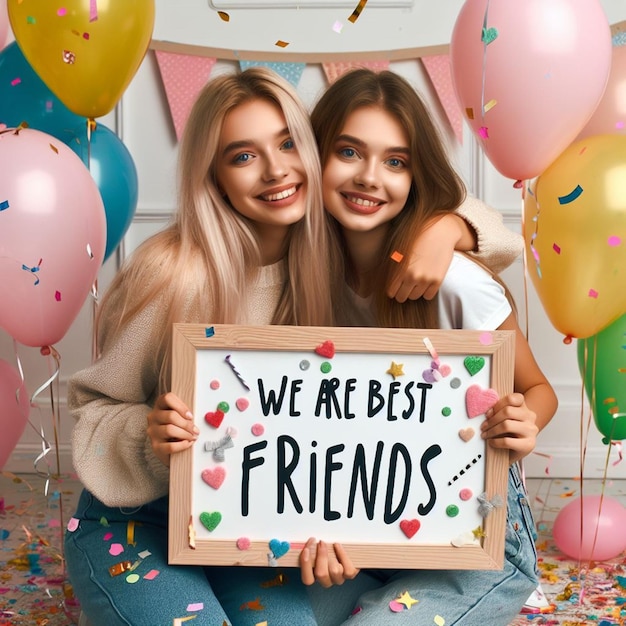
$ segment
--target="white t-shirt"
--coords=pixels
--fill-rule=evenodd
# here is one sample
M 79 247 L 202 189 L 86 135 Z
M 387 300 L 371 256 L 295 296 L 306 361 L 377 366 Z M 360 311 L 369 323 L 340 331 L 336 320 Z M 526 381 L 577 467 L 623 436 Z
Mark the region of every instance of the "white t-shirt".
M 511 306 L 506 296 L 503 286 L 499 283 L 484 269 L 461 254 L 455 253 L 449 269 L 439 291 L 438 301 L 439 307 L 439 328 L 444 329 L 493 330 L 499 327 L 512 312 Z
M 439 329 L 496 330 L 513 311 L 506 296 L 504 288 L 484 269 L 463 255 L 455 252 L 450 266 L 438 293 L 438 301 Z M 376 326 L 375 319 L 372 309 L 371 298 L 363 298 L 354 293 L 354 303 L 357 309 L 356 316 L 359 325 L 368 326 Z

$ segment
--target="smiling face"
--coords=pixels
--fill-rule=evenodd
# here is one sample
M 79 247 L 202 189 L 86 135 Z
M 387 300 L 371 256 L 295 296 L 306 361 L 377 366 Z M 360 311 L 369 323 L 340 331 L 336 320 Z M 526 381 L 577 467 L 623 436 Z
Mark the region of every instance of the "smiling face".
M 323 192 L 325 208 L 334 216 L 346 231 L 364 233 L 387 230 L 389 222 L 401 212 L 405 205 L 411 188 L 412 179 L 409 161 L 410 156 L 408 139 L 401 125 L 390 113 L 377 106 L 368 106 L 354 110 L 348 117 L 323 168 Z
M 289 131 L 284 115 L 278 105 L 266 100 L 256 99 L 244 103 L 232 109 L 224 119 L 216 162 L 216 180 L 221 193 L 225 195 L 235 210 L 252 221 L 261 237 L 266 234 L 274 238 L 279 234 L 285 235 L 289 226 L 303 218 L 306 208 L 307 182 L 305 170 Z

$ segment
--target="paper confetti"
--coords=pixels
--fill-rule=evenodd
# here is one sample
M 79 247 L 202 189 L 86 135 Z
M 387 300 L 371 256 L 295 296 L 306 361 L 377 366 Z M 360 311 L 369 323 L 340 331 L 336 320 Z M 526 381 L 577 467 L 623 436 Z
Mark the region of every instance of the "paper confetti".
M 583 188 L 578 184 L 570 193 L 563 196 L 558 197 L 558 200 L 561 205 L 570 203 L 576 200 L 583 192 Z
M 352 13 L 348 18 L 349 19 L 347 20 L 354 24 L 359 17 L 365 7 L 367 0 L 360 0 L 358 4 Z

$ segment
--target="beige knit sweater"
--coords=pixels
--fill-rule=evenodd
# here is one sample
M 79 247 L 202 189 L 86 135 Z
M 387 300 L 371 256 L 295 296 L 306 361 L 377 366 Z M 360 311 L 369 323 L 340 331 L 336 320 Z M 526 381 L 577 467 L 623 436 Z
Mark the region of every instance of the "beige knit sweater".
M 156 353 L 154 346 L 158 345 L 162 333 L 166 332 L 167 300 L 165 295 L 141 311 L 120 335 L 107 337 L 107 328 L 115 322 L 111 319 L 103 319 L 101 355 L 94 364 L 71 377 L 68 384 L 68 405 L 76 422 L 72 435 L 73 463 L 79 478 L 87 489 L 108 506 L 131 507 L 147 503 L 168 493 L 169 469 L 161 463 L 153 453 L 147 433 L 147 416 L 156 400 L 161 356 Z M 245 323 L 262 325 L 270 323 L 284 284 L 284 263 L 280 262 L 263 268 L 256 282 L 250 286 Z M 207 311 L 206 322 L 210 324 L 210 313 Z
M 68 405 L 76 422 L 72 435 L 73 460 L 75 469 L 83 485 L 107 506 L 132 507 L 147 503 L 168 493 L 169 471 L 155 456 L 146 432 L 147 418 L 156 398 L 159 368 L 162 357 L 154 351 L 161 335 L 169 330 L 164 327 L 167 314 L 167 297 L 163 296 L 140 312 L 120 335 L 107 337 L 107 330 L 115 320 L 103 320 L 101 355 L 94 364 L 71 377 L 68 386 Z M 497 272 L 507 266 L 518 256 L 523 244 L 521 237 L 506 229 L 499 213 L 482 205 L 471 197 L 459 211 L 476 230 L 479 248 L 477 257 Z M 256 283 L 250 286 L 248 308 L 245 323 L 259 325 L 270 323 L 282 289 L 285 273 L 284 263 L 280 262 L 263 268 Z M 210 324 L 211 314 L 207 312 L 205 321 Z

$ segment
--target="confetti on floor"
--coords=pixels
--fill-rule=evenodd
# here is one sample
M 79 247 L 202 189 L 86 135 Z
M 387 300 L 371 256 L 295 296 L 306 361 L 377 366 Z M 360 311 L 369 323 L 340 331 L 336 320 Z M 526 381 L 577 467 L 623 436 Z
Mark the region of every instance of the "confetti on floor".
M 80 609 L 66 580 L 62 560 L 62 530 L 71 518 L 81 487 L 75 478 L 65 477 L 61 480 L 50 479 L 48 495 L 44 495 L 45 479 L 31 474 L 16 476 L 8 472 L 0 472 L 0 626 L 73 626 L 77 624 Z M 577 480 L 529 479 L 529 490 L 538 529 L 538 546 L 542 589 L 549 603 L 554 606 L 554 612 L 521 615 L 508 626 L 569 626 L 588 625 L 601 626 L 626 625 L 626 554 L 609 562 L 591 564 L 575 562 L 559 553 L 551 537 L 552 524 L 559 510 L 580 493 L 580 484 Z M 606 485 L 606 493 L 626 504 L 626 480 L 614 480 Z M 599 493 L 603 483 L 598 480 L 586 480 L 585 485 L 586 493 Z
M 538 531 L 537 545 L 542 589 L 548 601 L 554 608 L 554 613 L 528 614 L 519 617 L 508 626 L 575 626 L 582 625 L 609 626 L 617 625 L 626 626 L 626 553 L 610 561 L 593 563 L 576 561 L 563 556 L 555 546 L 552 536 L 552 524 L 560 509 L 574 497 L 580 496 L 580 482 L 576 480 L 537 479 L 529 482 L 529 492 Z M 617 499 L 626 505 L 626 480 L 610 480 L 605 482 L 605 494 Z M 584 493 L 589 495 L 601 493 L 603 481 L 585 479 L 584 484 Z
M 44 493 L 46 480 L 33 474 L 16 476 L 8 472 L 0 472 L 0 626 L 69 626 L 77 623 L 80 610 L 65 576 L 62 554 L 62 539 L 65 522 L 70 518 L 80 492 L 79 482 L 74 479 L 50 479 L 47 497 Z

